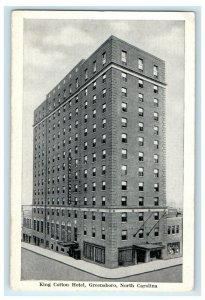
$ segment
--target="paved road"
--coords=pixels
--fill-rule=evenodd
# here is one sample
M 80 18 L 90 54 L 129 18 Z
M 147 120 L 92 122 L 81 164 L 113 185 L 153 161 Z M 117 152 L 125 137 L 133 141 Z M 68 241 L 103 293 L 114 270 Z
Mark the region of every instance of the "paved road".
M 21 276 L 22 280 L 63 280 L 70 281 L 68 280 L 77 281 L 104 281 L 103 279 L 96 276 L 74 268 L 54 260 L 48 258 L 22 248 L 22 253 Z M 128 277 L 122 279 L 114 280 L 120 282 L 182 282 L 182 266 L 176 266 L 168 268 L 162 270 L 145 273 Z M 106 281 L 114 281 L 110 280 L 106 279 Z

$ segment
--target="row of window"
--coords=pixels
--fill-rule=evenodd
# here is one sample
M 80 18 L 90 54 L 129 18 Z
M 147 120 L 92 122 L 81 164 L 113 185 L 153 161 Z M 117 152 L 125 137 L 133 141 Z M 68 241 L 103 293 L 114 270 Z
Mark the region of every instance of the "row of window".
M 138 58 L 137 63 L 138 70 L 143 72 L 144 70 L 144 59 L 142 58 Z M 127 64 L 127 51 L 123 50 L 121 52 L 121 61 L 123 64 Z M 153 73 L 154 77 L 158 77 L 158 67 L 157 65 L 153 65 Z M 132 63 L 133 65 L 133 60 Z
M 138 158 L 139 162 L 143 162 L 144 160 L 144 153 L 142 152 L 138 152 Z M 122 158 L 124 159 L 127 159 L 128 155 L 127 153 L 127 149 L 123 149 L 121 150 L 122 154 Z M 159 156 L 158 154 L 154 154 L 153 159 L 154 163 L 159 163 Z M 106 159 L 106 151 L 104 148 L 101 153 L 101 159 Z M 94 151 L 94 153 L 92 153 L 92 162 L 96 162 L 97 160 L 97 155 Z M 86 154 L 84 157 L 84 164 L 87 164 L 88 162 L 88 157 Z M 76 167 L 78 167 L 79 160 L 77 159 L 74 160 L 75 166 Z M 65 170 L 66 166 L 66 165 L 64 162 L 62 165 L 62 170 Z M 126 137 L 125 135 L 122 139 L 122 142 L 126 143 Z M 55 173 L 55 171 L 56 167 L 54 165 L 52 168 L 52 173 Z M 141 145 L 142 147 L 144 140 L 142 139 L 140 139 L 139 142 Z M 158 141 L 154 141 L 154 145 L 158 148 Z M 48 174 L 50 174 L 51 173 L 51 169 L 49 166 L 48 168 Z M 61 168 L 59 164 L 57 167 L 58 172 Z M 36 170 L 37 165 L 38 164 L 34 163 L 34 167 Z M 48 159 L 48 163 L 50 163 L 51 159 L 49 157 Z M 45 163 L 44 160 L 43 162 L 42 160 L 42 167 Z M 55 155 L 53 158 L 53 163 L 55 160 Z M 58 156 L 58 160 L 60 160 L 60 156 Z M 40 160 L 38 163 L 39 167 L 40 165 Z M 40 172 L 39 170 L 39 174 L 40 176 Z M 44 173 L 43 169 L 42 172 Z
M 55 199 L 55 198 L 50 199 L 49 197 L 47 200 L 47 205 L 60 205 L 60 198 Z M 121 198 L 121 205 L 123 206 L 127 206 L 127 196 L 123 195 Z M 144 205 L 144 197 L 142 196 L 141 195 L 138 199 L 138 205 L 141 207 L 145 206 Z M 153 199 L 153 205 L 155 206 L 159 206 L 159 197 L 156 197 L 156 195 Z M 106 204 L 106 198 L 107 197 L 103 196 L 101 198 L 101 206 L 105 206 Z M 95 206 L 96 204 L 96 196 L 92 196 L 92 205 Z M 86 207 L 88 204 L 88 198 L 86 197 L 85 196 L 83 202 Z M 76 196 L 74 199 L 74 204 L 76 204 L 78 203 L 78 199 Z M 38 209 L 34 208 L 34 212 L 40 213 L 40 209 Z M 62 198 L 62 205 L 65 205 L 65 198 Z M 42 215 L 43 214 L 43 210 L 41 210 Z M 42 203 L 43 205 L 43 200 Z
M 45 132 L 44 131 L 37 137 L 35 134 L 35 141 L 40 140 L 43 135 L 43 137 L 45 136 Z M 122 103 L 122 110 L 123 112 L 127 112 L 127 103 L 123 102 Z M 144 113 L 144 109 L 140 107 L 138 110 L 138 112 L 139 116 L 143 116 Z M 103 103 L 102 106 L 102 112 L 105 113 L 106 111 L 106 103 Z M 159 117 L 158 112 L 154 112 L 154 120 L 156 120 L 157 121 Z M 156 98 L 154 98 L 154 106 L 157 107 L 158 107 L 158 99 Z M 84 122 L 86 123 L 88 120 L 88 116 L 86 113 L 84 116 Z M 103 119 L 102 122 L 102 127 L 104 128 L 106 121 L 106 119 Z M 143 95 L 141 94 L 139 94 L 139 98 L 141 101 L 142 103 L 143 99 Z M 93 118 L 97 117 L 96 116 L 96 109 L 94 109 L 93 112 Z M 72 117 L 72 113 L 70 111 L 68 118 L 70 121 Z M 75 128 L 79 127 L 78 126 L 78 120 L 76 120 L 75 124 Z M 75 113 L 76 117 L 78 114 L 78 108 L 76 108 Z M 70 124 L 68 128 L 69 130 L 70 131 L 71 131 L 72 125 Z M 66 118 L 64 115 L 63 122 L 64 123 L 66 122 Z M 51 132 L 51 128 L 49 126 L 48 131 L 49 134 Z M 60 119 L 57 124 L 58 127 L 60 127 Z M 53 124 L 53 130 L 57 127 L 55 126 L 57 125 Z M 64 127 L 63 132 L 64 135 L 66 131 L 66 130 Z M 60 131 L 58 134 L 58 137 L 60 137 Z M 53 118 L 55 118 L 55 114 L 53 114 Z M 87 102 L 85 102 L 85 105 L 87 105 Z M 96 127 L 96 123 L 95 126 L 94 125 L 92 126 Z M 58 114 L 60 114 L 60 109 L 59 112 Z M 50 122 L 50 117 L 49 120 Z M 97 96 L 93 96 L 95 97 Z M 95 99 L 97 98 L 93 98 Z
M 49 187 L 47 191 L 48 195 L 52 193 L 53 194 L 55 194 L 55 189 L 57 194 L 64 193 L 65 193 L 66 189 L 65 186 L 63 186 L 60 191 L 60 187 L 52 188 L 51 190 Z M 128 190 L 128 185 L 127 181 L 122 181 L 121 184 L 121 190 L 125 191 Z M 139 182 L 138 185 L 138 190 L 140 191 L 144 191 L 144 182 Z M 107 182 L 103 181 L 101 183 L 101 190 L 104 191 L 106 190 L 106 183 Z M 154 183 L 154 192 L 159 192 L 159 183 Z M 93 192 L 96 191 L 96 182 L 94 182 L 92 183 L 92 187 L 91 189 Z M 83 188 L 84 192 L 87 192 L 88 190 L 88 184 L 86 183 L 84 183 Z M 74 191 L 72 192 L 78 192 L 78 184 L 75 184 L 74 187 Z M 34 191 L 34 195 L 37 195 L 37 191 L 35 189 Z M 38 195 L 40 195 L 40 190 L 38 190 Z M 71 185 L 69 185 L 69 190 L 71 189 Z M 44 190 L 42 190 L 42 195 L 44 194 Z M 142 174 L 142 171 L 140 171 L 141 173 Z M 159 171 L 157 170 L 156 170 L 157 172 Z M 158 173 L 156 173 L 157 175 L 158 175 Z M 142 176 L 144 176 L 143 175 L 139 175 Z
M 171 226 L 168 226 L 167 231 L 168 234 L 179 234 L 179 225 L 175 225 Z
M 121 184 L 121 190 L 123 191 L 127 191 L 128 189 L 128 182 L 126 181 L 122 181 Z M 144 190 L 144 182 L 139 182 L 138 185 L 138 190 L 141 192 L 145 191 Z M 159 183 L 154 183 L 154 192 L 159 192 Z

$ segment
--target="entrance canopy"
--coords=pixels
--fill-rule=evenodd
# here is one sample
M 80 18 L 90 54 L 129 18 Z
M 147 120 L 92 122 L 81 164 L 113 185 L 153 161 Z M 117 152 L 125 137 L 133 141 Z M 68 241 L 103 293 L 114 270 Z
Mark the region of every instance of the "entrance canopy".
M 58 245 L 65 247 L 74 248 L 78 248 L 78 243 L 74 242 L 70 241 L 72 242 L 58 242 Z
M 148 244 L 134 245 L 133 245 L 136 249 L 147 250 L 159 250 L 165 248 L 165 247 L 164 245 L 154 244 L 146 243 Z

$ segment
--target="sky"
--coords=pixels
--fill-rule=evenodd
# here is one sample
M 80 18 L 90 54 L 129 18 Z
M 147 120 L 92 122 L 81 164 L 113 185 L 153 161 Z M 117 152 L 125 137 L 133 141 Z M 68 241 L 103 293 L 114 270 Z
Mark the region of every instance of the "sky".
M 76 20 L 34 19 L 24 19 L 24 57 L 23 106 L 23 187 L 22 204 L 31 204 L 32 200 L 33 142 L 33 110 L 44 101 L 47 93 L 82 59 L 87 59 L 111 34 L 164 60 L 166 65 L 166 145 L 167 151 L 166 155 L 167 165 L 167 202 L 169 206 L 183 207 L 183 134 L 184 100 L 184 21 L 162 21 L 118 20 Z

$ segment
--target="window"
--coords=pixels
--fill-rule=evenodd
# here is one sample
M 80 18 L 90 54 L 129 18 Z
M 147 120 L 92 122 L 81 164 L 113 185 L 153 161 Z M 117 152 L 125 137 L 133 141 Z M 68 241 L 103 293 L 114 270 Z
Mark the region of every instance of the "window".
M 127 149 L 122 149 L 122 158 L 127 159 Z
M 75 123 L 75 128 L 78 128 L 78 120 L 76 120 Z
M 144 191 L 144 183 L 140 182 L 138 185 L 139 192 L 140 191 Z
M 87 183 L 85 183 L 84 186 L 84 191 L 87 192 Z
M 127 82 L 127 73 L 122 72 L 121 75 L 122 80 L 126 82 Z
M 85 69 L 85 80 L 89 79 L 88 78 L 88 69 Z
M 79 86 L 79 82 L 77 77 L 76 79 L 76 88 L 80 87 Z
M 159 197 L 154 197 L 154 206 L 159 206 Z
M 138 61 L 138 69 L 142 71 L 143 71 L 143 59 L 139 58 Z
M 172 226 L 172 234 L 175 234 L 175 226 Z
M 140 93 L 139 92 L 138 97 L 139 102 L 143 102 L 144 100 L 144 95 Z
M 127 240 L 127 230 L 122 230 L 121 235 L 121 240 Z
M 101 221 L 105 221 L 105 213 L 103 211 L 101 214 Z
M 106 106 L 105 102 L 102 106 L 102 112 L 104 113 L 106 110 Z
M 87 228 L 88 227 L 84 226 L 83 234 L 86 235 L 87 235 Z
M 121 199 L 121 205 L 123 206 L 127 206 L 127 196 L 122 196 Z
M 104 181 L 102 181 L 102 190 L 106 190 L 106 182 Z
M 106 134 L 103 134 L 102 137 L 102 143 L 106 143 Z
M 143 212 L 139 212 L 138 217 L 138 221 L 144 221 L 144 213 Z
M 93 90 L 97 89 L 96 88 L 96 81 L 94 81 L 93 84 Z
M 154 112 L 154 120 L 157 121 L 159 120 L 159 114 L 156 112 Z
M 96 176 L 96 170 L 95 166 L 92 170 L 93 177 L 94 176 Z
M 93 132 L 96 132 L 96 124 L 93 124 Z
M 154 236 L 159 236 L 159 228 L 155 228 L 154 231 Z
M 127 181 L 122 181 L 121 184 L 121 189 L 123 190 L 127 190 Z
M 159 134 L 159 127 L 158 126 L 154 126 L 154 134 L 157 135 Z
M 93 73 L 97 72 L 96 71 L 96 61 L 94 61 L 93 64 Z
M 105 51 L 102 55 L 102 64 L 104 65 L 106 62 L 106 53 Z
M 93 118 L 97 117 L 96 116 L 96 109 L 94 109 L 93 112 Z
M 88 219 L 87 218 L 87 212 L 85 210 L 84 215 L 84 220 Z
M 102 94 L 103 98 L 107 97 L 106 96 L 106 89 L 103 89 Z
M 84 130 L 84 136 L 87 136 L 87 133 L 88 131 L 86 127 Z
M 102 206 L 105 206 L 106 200 L 105 196 L 102 196 L 101 200 L 102 198 Z
M 144 231 L 145 230 L 141 229 L 139 231 L 139 238 L 142 239 L 144 238 Z
M 96 219 L 96 217 L 95 212 L 92 212 L 92 220 L 95 221 Z
M 159 191 L 159 183 L 155 183 L 154 186 L 154 191 L 157 192 Z
M 95 227 L 92 227 L 92 237 L 95 237 L 96 232 Z
M 102 227 L 101 232 L 101 237 L 104 241 L 105 239 L 105 229 L 106 228 Z
M 154 155 L 154 163 L 158 163 L 159 161 L 159 155 L 155 154 Z
M 102 128 L 105 128 L 106 124 L 106 119 L 103 119 L 102 122 Z
M 144 197 L 139 197 L 139 206 L 144 206 Z
M 84 109 L 87 109 L 88 102 L 86 100 L 84 103 Z
M 142 137 L 138 137 L 138 142 L 139 146 L 144 146 L 144 138 Z
M 96 191 L 96 183 L 94 181 L 92 184 L 92 191 Z
M 84 205 L 87 205 L 87 197 L 84 197 Z
M 122 112 L 127 112 L 127 103 L 123 102 L 122 103 Z
M 158 93 L 158 86 L 156 85 L 153 86 L 154 93 Z
M 106 150 L 102 150 L 102 159 L 105 159 L 106 157 Z
M 88 94 L 88 90 L 89 89 L 85 88 L 84 93 L 85 96 L 89 95 Z
M 127 143 L 127 134 L 123 133 L 122 132 L 121 138 L 121 140 L 123 143 Z
M 96 102 L 96 95 L 94 95 L 93 98 L 93 104 L 97 103 Z
M 157 177 L 155 178 L 159 177 L 159 169 L 154 169 L 154 177 Z
M 78 113 L 78 108 L 76 108 L 75 110 L 75 114 L 77 117 Z
M 92 161 L 95 162 L 96 160 L 96 153 L 93 153 L 92 156 Z
M 154 98 L 154 107 L 158 107 L 158 103 L 159 105 L 158 100 L 157 98 Z
M 106 81 L 106 73 L 102 75 L 102 82 L 105 83 Z
M 159 141 L 158 140 L 154 140 L 154 144 L 156 150 L 157 149 L 159 148 Z
M 138 114 L 141 118 L 142 116 L 143 118 L 144 112 L 143 108 L 139 107 L 138 110 Z
M 143 131 L 144 129 L 144 124 L 141 122 L 139 122 L 139 131 Z
M 176 232 L 178 235 L 179 231 L 179 225 L 176 225 Z
M 143 80 L 139 79 L 138 80 L 138 87 L 143 88 Z
M 127 173 L 127 166 L 126 165 L 122 165 L 121 168 L 121 173 L 122 175 L 126 175 Z
M 78 103 L 78 94 L 75 98 L 75 103 Z M 70 102 L 71 102 L 71 101 L 70 100 Z
M 158 77 L 158 66 L 154 65 L 153 68 L 153 75 L 156 77 Z
M 92 142 L 92 146 L 95 147 L 96 145 L 96 138 L 94 138 Z
M 84 172 L 84 178 L 87 178 L 87 169 L 85 169 Z
M 100 174 L 105 175 L 106 173 L 106 166 L 104 165 L 102 165 L 102 173 Z
M 70 84 L 69 87 L 69 93 L 72 94 L 72 84 Z
M 125 212 L 121 214 L 121 222 L 127 222 L 127 213 Z
M 127 52 L 122 50 L 121 53 L 121 62 L 125 64 L 127 63 Z
M 155 212 L 154 215 L 154 220 L 158 221 L 159 219 L 159 212 Z
M 140 176 L 144 176 L 144 168 L 142 167 L 141 166 L 138 170 L 138 175 Z
M 84 157 L 84 164 L 87 164 L 88 159 L 86 154 Z
M 138 160 L 142 162 L 144 161 L 144 153 L 143 152 L 139 152 L 138 155 Z
M 127 127 L 127 119 L 123 117 L 121 119 L 121 123 L 122 127 Z
M 123 87 L 122 86 L 121 91 L 122 96 L 127 97 L 127 89 Z
M 171 234 L 171 226 L 168 226 L 167 233 L 170 234 Z
M 86 142 L 84 142 L 84 150 L 87 150 L 87 147 L 88 143 Z
M 84 122 L 86 123 L 88 119 L 88 115 L 86 115 L 88 114 L 84 115 Z

